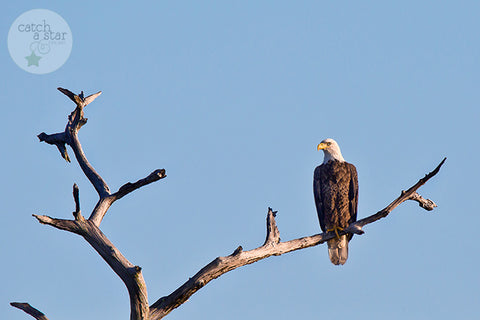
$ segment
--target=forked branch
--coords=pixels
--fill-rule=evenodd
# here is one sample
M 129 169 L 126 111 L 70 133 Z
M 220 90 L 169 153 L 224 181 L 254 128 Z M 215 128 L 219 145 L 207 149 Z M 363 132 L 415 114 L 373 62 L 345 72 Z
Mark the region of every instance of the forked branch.
M 260 247 L 244 252 L 242 246 L 237 247 L 231 255 L 223 257 L 218 257 L 204 267 L 176 290 L 170 294 L 159 299 L 152 305 L 148 306 L 147 291 L 140 267 L 135 265 L 128 261 L 100 230 L 100 225 L 104 216 L 112 204 L 126 195 L 142 187 L 166 177 L 165 169 L 157 169 L 146 177 L 133 183 L 129 182 L 120 187 L 117 192 L 111 193 L 107 184 L 89 163 L 83 151 L 78 138 L 78 131 L 87 121 L 82 110 L 97 97 L 101 92 L 89 96 L 84 99 L 83 92 L 77 95 L 66 89 L 57 88 L 75 102 L 76 108 L 70 115 L 64 132 L 49 135 L 44 133 L 38 134 L 39 140 L 56 146 L 65 160 L 70 161 L 65 145 L 71 147 L 80 166 L 99 195 L 99 199 L 93 211 L 87 220 L 81 215 L 78 185 L 74 184 L 73 193 L 75 205 L 74 220 L 58 219 L 43 215 L 34 215 L 40 223 L 50 225 L 56 228 L 80 235 L 94 248 L 126 285 L 129 293 L 131 308 L 130 320 L 156 320 L 161 319 L 183 303 L 196 292 L 212 280 L 230 271 L 266 258 L 318 245 L 337 236 L 336 232 L 329 232 L 282 242 L 275 220 L 276 212 L 269 207 L 267 217 L 267 232 L 265 241 Z M 400 196 L 386 207 L 377 213 L 353 223 L 346 230 L 338 231 L 339 236 L 347 233 L 364 234 L 362 228 L 366 225 L 385 217 L 400 204 L 407 200 L 417 201 L 423 209 L 432 210 L 436 205 L 432 200 L 422 198 L 416 191 L 431 178 L 437 174 L 446 159 L 443 159 L 441 163 L 431 172 L 406 191 L 402 191 Z M 27 303 L 13 302 L 12 305 L 41 320 L 48 320 L 45 315 Z
M 265 244 L 253 250 L 244 251 L 240 245 L 230 256 L 218 257 L 203 268 L 196 274 L 171 294 L 161 298 L 150 307 L 150 320 L 157 320 L 162 318 L 186 301 L 192 295 L 209 282 L 230 271 L 266 258 L 318 245 L 336 237 L 335 232 L 322 233 L 312 236 L 300 238 L 284 242 L 280 242 L 279 232 L 275 220 L 275 213 L 270 207 L 267 216 L 267 232 Z M 400 196 L 384 209 L 375 214 L 351 224 L 346 230 L 354 233 L 361 234 L 365 232 L 360 228 L 367 224 L 372 223 L 387 215 L 400 204 L 407 200 L 413 200 L 419 202 L 420 206 L 428 210 L 432 210 L 436 206 L 431 200 L 423 198 L 415 192 L 421 186 L 438 173 L 446 158 L 435 168 L 435 169 L 406 191 L 402 191 Z M 347 231 L 338 231 L 339 235 L 347 234 Z
M 94 248 L 126 285 L 130 297 L 131 309 L 131 318 L 136 320 L 147 319 L 149 310 L 146 287 L 140 267 L 129 262 L 101 231 L 99 227 L 104 216 L 112 203 L 129 193 L 153 182 L 160 180 L 166 176 L 164 169 L 157 169 L 148 176 L 133 183 L 127 183 L 112 195 L 106 182 L 96 171 L 86 158 L 78 137 L 78 132 L 82 126 L 86 124 L 87 120 L 84 116 L 84 108 L 98 97 L 101 92 L 85 97 L 82 92 L 77 95 L 66 89 L 57 88 L 75 103 L 76 107 L 69 116 L 67 124 L 63 132 L 52 134 L 41 133 L 37 136 L 41 141 L 57 146 L 63 158 L 69 162 L 71 161 L 66 149 L 67 145 L 71 147 L 81 168 L 99 195 L 99 200 L 88 220 L 81 215 L 78 185 L 74 184 L 73 193 L 75 205 L 74 220 L 58 219 L 43 215 L 34 215 L 40 223 L 50 225 L 56 228 L 80 235 Z M 31 311 L 36 310 L 24 304 L 14 303 L 16 307 Z

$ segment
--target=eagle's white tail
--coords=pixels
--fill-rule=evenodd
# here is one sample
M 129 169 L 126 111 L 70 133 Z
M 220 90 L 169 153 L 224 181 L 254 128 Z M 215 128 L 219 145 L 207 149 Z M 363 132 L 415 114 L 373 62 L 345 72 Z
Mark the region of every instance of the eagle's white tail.
M 347 261 L 348 255 L 348 243 L 347 236 L 343 235 L 338 238 L 335 238 L 327 241 L 329 257 L 331 261 L 334 265 L 343 265 Z

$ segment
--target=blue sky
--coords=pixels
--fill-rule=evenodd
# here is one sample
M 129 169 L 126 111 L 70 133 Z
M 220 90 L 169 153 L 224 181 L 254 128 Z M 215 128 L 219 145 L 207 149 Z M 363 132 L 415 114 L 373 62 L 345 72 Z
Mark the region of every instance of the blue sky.
M 315 146 L 327 136 L 338 140 L 346 160 L 355 164 L 360 177 L 359 218 L 377 212 L 448 156 L 442 171 L 418 191 L 439 205 L 431 214 L 412 203 L 404 203 L 387 218 L 365 228 L 366 234 L 352 239 L 348 264 L 337 268 L 329 262 L 325 245 L 267 259 L 231 272 L 208 284 L 167 319 L 309 319 L 320 316 L 365 319 L 474 319 L 478 312 L 479 290 L 478 199 L 479 79 L 479 3 L 474 1 L 330 2 L 164 2 L 65 2 L 27 1 L 5 5 L 0 13 L 2 36 L 0 86 L 2 163 L 0 248 L 2 257 L 0 269 L 4 277 L 0 294 L 1 319 L 29 319 L 25 314 L 7 305 L 12 301 L 28 301 L 52 319 L 129 319 L 129 303 L 124 285 L 82 238 L 36 223 L 33 212 L 68 219 L 75 208 L 71 194 L 73 182 L 79 184 L 82 212 L 87 216 L 97 201 L 96 194 L 76 163 L 66 164 L 54 147 L 39 143 L 36 135 L 42 132 L 61 132 L 74 105 L 55 88 L 59 86 L 89 94 L 102 90 L 103 94 L 85 110 L 89 123 L 80 130 L 80 138 L 88 159 L 114 191 L 127 181 L 136 181 L 157 168 L 166 168 L 168 177 L 127 196 L 113 205 L 102 224 L 102 230 L 132 263 L 142 266 L 151 303 L 175 289 L 215 257 L 229 254 L 240 244 L 247 250 L 259 246 L 264 241 L 267 206 L 279 211 L 277 219 L 282 241 L 320 233 L 312 195 L 312 172 L 324 157 Z M 7 49 L 7 36 L 11 23 L 23 12 L 36 8 L 51 9 L 63 17 L 73 33 L 73 50 L 68 60 L 58 71 L 44 75 L 29 74 L 15 65 Z

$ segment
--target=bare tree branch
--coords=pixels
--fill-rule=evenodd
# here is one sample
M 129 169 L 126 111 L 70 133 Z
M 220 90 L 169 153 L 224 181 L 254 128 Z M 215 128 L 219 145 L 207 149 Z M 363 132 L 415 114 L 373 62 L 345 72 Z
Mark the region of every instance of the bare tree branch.
M 12 302 L 10 305 L 17 308 L 22 310 L 33 317 L 38 320 L 48 320 L 48 318 L 40 311 L 30 305 L 31 304 L 26 303 Z
M 114 201 L 114 197 L 110 196 L 102 197 L 100 198 L 92 212 L 89 218 L 89 220 L 96 224 L 99 227 L 101 223 L 103 218 Z
M 78 96 L 71 92 L 70 90 L 59 87 L 60 88 L 56 88 L 63 93 L 79 106 L 80 104 L 83 108 L 84 107 L 94 101 L 102 92 L 100 91 L 94 94 L 90 95 L 85 98 L 83 96 L 83 90 Z
M 168 295 L 159 299 L 149 307 L 146 285 L 143 277 L 141 268 L 131 263 L 123 255 L 99 229 L 103 218 L 112 204 L 126 195 L 142 187 L 166 177 L 165 169 L 157 169 L 146 177 L 133 183 L 129 182 L 125 184 L 112 194 L 107 184 L 89 163 L 84 153 L 78 138 L 78 130 L 88 122 L 83 113 L 84 107 L 93 101 L 101 92 L 88 96 L 84 99 L 83 90 L 78 96 L 67 89 L 57 88 L 76 104 L 76 108 L 69 116 L 64 132 L 49 135 L 43 132 L 37 136 L 42 141 L 52 145 L 56 145 L 64 159 L 70 161 L 66 148 L 66 144 L 71 147 L 81 168 L 99 195 L 99 199 L 89 218 L 85 219 L 81 214 L 78 185 L 74 184 L 73 189 L 73 194 L 75 205 L 74 220 L 57 219 L 44 215 L 33 215 L 40 223 L 45 224 L 80 235 L 93 247 L 125 284 L 129 293 L 131 309 L 130 320 L 156 320 L 162 318 L 183 303 L 196 292 L 212 280 L 230 271 L 266 258 L 318 245 L 338 236 L 349 233 L 364 234 L 362 228 L 366 225 L 385 217 L 400 204 L 407 200 L 417 201 L 422 208 L 430 211 L 437 206 L 432 200 L 425 199 L 417 193 L 417 189 L 438 173 L 446 158 L 431 172 L 406 191 L 402 191 L 401 195 L 385 208 L 373 215 L 353 223 L 343 231 L 323 233 L 284 242 L 280 242 L 280 234 L 275 220 L 276 212 L 269 208 L 267 216 L 266 240 L 260 247 L 244 252 L 242 246 L 237 247 L 231 255 L 223 257 L 218 257 L 204 267 L 175 291 Z M 23 310 L 38 319 L 47 319 L 41 312 L 32 307 L 27 303 L 12 303 L 13 306 Z
M 148 313 L 149 311 L 147 290 L 140 267 L 136 266 L 129 262 L 113 244 L 109 240 L 93 222 L 88 220 L 82 223 L 79 223 L 82 229 L 82 235 L 85 239 L 100 255 L 125 284 L 129 293 L 131 310 L 130 320 L 134 320 L 148 319 Z
M 131 311 L 130 320 L 148 319 L 149 309 L 147 290 L 140 267 L 130 263 L 99 229 L 100 224 L 104 216 L 113 202 L 142 187 L 166 177 L 165 169 L 156 170 L 146 177 L 133 183 L 128 182 L 112 195 L 108 185 L 88 161 L 84 153 L 78 137 L 78 130 L 87 123 L 83 110 L 85 106 L 94 101 L 102 92 L 93 94 L 84 98 L 83 90 L 78 96 L 67 89 L 57 88 L 75 103 L 76 107 L 69 117 L 64 132 L 49 135 L 43 132 L 37 136 L 41 141 L 57 146 L 63 158 L 70 161 L 65 145 L 70 145 L 81 168 L 99 195 L 99 200 L 88 220 L 81 215 L 78 185 L 74 184 L 73 189 L 73 195 L 75 203 L 74 220 L 58 219 L 43 215 L 34 215 L 40 223 L 49 225 L 56 228 L 81 235 L 100 255 L 125 284 L 130 296 Z
M 96 93 L 88 96 L 84 99 L 84 106 L 88 105 L 89 104 L 95 100 L 102 92 L 100 91 Z
M 81 234 L 81 230 L 76 222 L 76 221 L 61 219 L 52 218 L 48 216 L 44 215 L 39 215 L 33 214 L 34 217 L 42 224 L 44 224 L 49 225 L 61 230 L 67 231 L 78 234 Z
M 64 144 L 67 144 L 71 147 L 82 170 L 94 187 L 100 197 L 104 197 L 110 195 L 110 191 L 107 184 L 88 161 L 84 153 L 78 138 L 78 130 L 88 121 L 84 116 L 83 109 L 86 105 L 94 100 L 101 92 L 87 97 L 88 103 L 85 102 L 84 99 L 68 90 L 69 89 L 59 88 L 57 89 L 68 96 L 71 100 L 75 102 L 77 106 L 68 118 L 68 122 L 64 131 L 64 132 L 49 135 L 43 132 L 38 135 L 39 140 L 47 143 L 56 145 L 60 152 L 63 158 L 70 162 L 70 160 Z M 80 95 L 83 96 L 83 91 Z
M 114 194 L 111 196 L 115 196 L 115 200 L 121 199 L 124 196 L 142 187 L 166 177 L 166 173 L 164 169 L 157 169 L 145 178 L 139 180 L 134 183 L 129 182 L 120 187 L 118 191 Z
M 428 199 L 423 198 L 416 193 L 416 190 L 426 183 L 429 179 L 436 175 L 446 160 L 446 158 L 444 158 L 435 169 L 431 172 L 427 174 L 414 185 L 406 191 L 402 191 L 400 196 L 391 203 L 385 208 L 373 215 L 363 219 L 357 221 L 352 224 L 345 230 L 352 233 L 361 234 L 363 233 L 362 227 L 368 224 L 385 217 L 400 204 L 407 200 L 413 200 L 419 202 L 420 206 L 425 209 L 430 211 L 436 206 L 434 202 Z
M 94 223 L 88 220 L 71 220 L 57 219 L 42 215 L 34 215 L 40 223 L 50 225 L 56 228 L 78 234 L 82 236 L 100 255 L 120 278 L 125 284 L 130 295 L 131 313 L 131 319 L 147 319 L 149 310 L 146 286 L 141 272 L 141 268 L 130 263 L 114 245 L 109 240 Z
M 77 185 L 75 184 L 74 183 L 73 190 L 73 195 L 75 203 L 75 210 L 73 213 L 75 220 L 80 221 L 84 221 L 84 217 L 81 214 L 79 196 L 79 189 Z
M 110 195 L 110 191 L 108 185 L 103 179 L 95 170 L 91 164 L 90 164 L 85 155 L 79 140 L 78 137 L 78 131 L 85 123 L 86 125 L 87 119 L 83 115 L 83 107 L 81 104 L 77 104 L 77 106 L 74 111 L 70 114 L 68 123 L 65 129 L 65 133 L 67 137 L 69 146 L 71 147 L 74 152 L 76 158 L 82 170 L 94 187 L 100 197 L 104 197 Z
M 57 89 L 68 97 L 74 102 L 76 103 L 75 94 L 72 92 L 70 90 L 59 87 Z
M 120 187 L 118 191 L 105 198 L 101 199 L 97 204 L 89 219 L 97 225 L 100 225 L 101 222 L 108 209 L 111 205 L 115 201 L 120 199 L 126 195 L 140 188 L 149 184 L 157 181 L 166 177 L 166 173 L 165 169 L 158 169 L 149 174 L 148 176 L 133 183 L 129 182 Z
M 50 135 L 45 134 L 47 133 L 42 132 L 37 136 L 41 142 L 45 142 L 49 144 L 56 145 L 61 155 L 67 162 L 71 162 L 70 158 L 66 149 L 66 139 L 65 134 L 64 132 Z
M 97 173 L 93 167 L 89 162 L 86 157 L 84 153 L 76 132 L 72 131 L 70 137 L 70 146 L 74 152 L 76 158 L 82 170 L 94 187 L 100 197 L 105 197 L 110 195 L 110 190 L 107 184 L 101 176 Z
M 120 188 L 116 193 L 111 194 L 107 183 L 96 171 L 87 159 L 78 138 L 78 131 L 88 121 L 84 116 L 83 108 L 90 103 L 101 94 L 101 91 L 83 98 L 83 91 L 77 96 L 69 90 L 59 87 L 58 89 L 73 101 L 77 105 L 73 112 L 69 115 L 67 124 L 63 132 L 49 135 L 43 132 L 37 136 L 41 141 L 57 146 L 63 158 L 70 162 L 70 160 L 64 144 L 68 144 L 71 147 L 82 170 L 98 193 L 100 198 L 89 219 L 99 226 L 104 216 L 114 201 L 139 188 L 166 177 L 165 169 L 157 169 L 144 179 L 141 179 L 134 183 L 127 183 Z
M 433 201 L 429 199 L 425 199 L 420 195 L 416 192 L 414 192 L 409 199 L 410 200 L 412 200 L 418 202 L 419 206 L 423 208 L 428 211 L 432 211 L 437 206 Z
M 269 245 L 274 245 L 280 242 L 280 234 L 276 224 L 275 218 L 277 213 L 277 211 L 273 211 L 273 209 L 269 207 L 268 209 L 267 220 L 267 233 L 265 243 L 264 241 L 264 246 Z
M 192 295 L 212 280 L 232 270 L 272 256 L 277 256 L 286 253 L 318 245 L 338 236 L 334 232 L 322 233 L 314 236 L 304 237 L 284 242 L 280 242 L 279 232 L 275 220 L 275 213 L 270 207 L 267 216 L 267 232 L 265 244 L 253 250 L 244 251 L 240 245 L 231 255 L 223 257 L 218 257 L 203 268 L 170 295 L 163 297 L 150 306 L 150 316 L 149 320 L 157 320 L 162 318 L 189 299 Z M 342 235 L 352 231 L 360 235 L 365 232 L 360 228 L 367 224 L 372 223 L 387 215 L 400 204 L 407 200 L 412 200 L 422 203 L 433 203 L 433 201 L 424 199 L 416 193 L 417 189 L 424 184 L 431 178 L 436 175 L 446 159 L 444 159 L 432 172 L 428 174 L 416 184 L 406 191 L 402 191 L 402 194 L 388 206 L 380 212 L 351 224 L 345 231 L 337 232 Z M 431 210 L 429 205 L 421 206 L 427 210 Z

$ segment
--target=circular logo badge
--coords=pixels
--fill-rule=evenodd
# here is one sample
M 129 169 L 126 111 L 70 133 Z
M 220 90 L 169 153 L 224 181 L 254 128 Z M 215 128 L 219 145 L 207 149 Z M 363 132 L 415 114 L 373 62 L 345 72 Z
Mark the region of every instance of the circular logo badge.
M 11 56 L 14 61 L 19 67 L 28 72 L 36 74 L 44 74 L 52 72 L 61 67 L 66 61 L 71 53 L 72 45 L 72 33 L 66 21 L 59 15 L 52 11 L 44 9 L 33 9 L 22 14 L 13 22 L 8 34 L 8 48 Z

